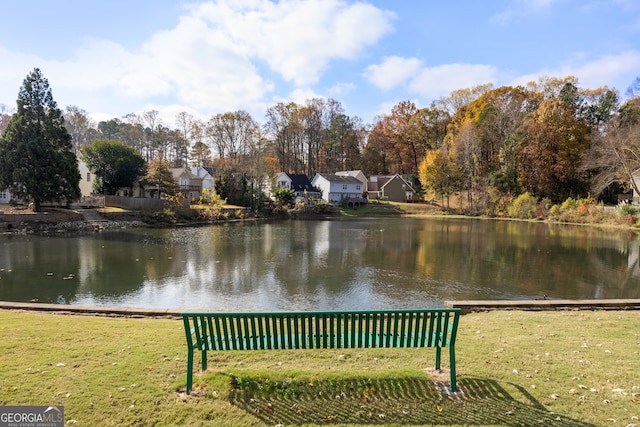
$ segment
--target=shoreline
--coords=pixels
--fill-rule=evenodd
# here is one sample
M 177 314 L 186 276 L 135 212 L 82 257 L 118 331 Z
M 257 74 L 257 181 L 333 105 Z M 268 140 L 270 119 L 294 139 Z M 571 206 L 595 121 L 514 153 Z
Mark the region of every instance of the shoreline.
M 477 312 L 517 310 L 526 311 L 549 311 L 610 310 L 640 310 L 640 299 L 617 299 L 569 300 L 565 299 L 559 300 L 475 300 L 445 301 L 445 306 L 449 308 L 461 308 L 463 314 Z M 0 301 L 0 310 L 31 311 L 47 312 L 62 314 L 116 317 L 145 318 L 161 318 L 180 319 L 184 310 L 161 308 L 120 307 L 106 306 L 90 306 L 44 303 Z M 188 312 L 209 312 L 209 310 L 195 310 L 189 309 Z
M 56 234 L 68 232 L 98 232 L 109 229 L 146 228 L 173 228 L 188 225 L 198 226 L 219 224 L 231 220 L 199 221 L 155 224 L 144 222 L 140 211 L 127 211 L 107 212 L 96 209 L 82 208 L 76 209 L 44 208 L 42 212 L 33 212 L 28 209 L 7 207 L 0 204 L 0 234 Z M 340 209 L 333 218 L 382 217 L 394 216 L 399 217 L 480 220 L 512 221 L 534 223 L 541 223 L 549 225 L 588 226 L 604 229 L 616 230 L 640 234 L 640 227 L 633 224 L 618 224 L 610 222 L 582 221 L 562 221 L 547 219 L 528 219 L 479 215 L 479 216 L 466 215 L 453 209 L 445 211 L 438 204 L 394 203 L 381 205 L 373 204 L 367 209 Z M 275 217 L 265 217 L 260 219 L 315 219 L 312 217 Z M 234 221 L 256 220 L 257 217 L 233 218 Z

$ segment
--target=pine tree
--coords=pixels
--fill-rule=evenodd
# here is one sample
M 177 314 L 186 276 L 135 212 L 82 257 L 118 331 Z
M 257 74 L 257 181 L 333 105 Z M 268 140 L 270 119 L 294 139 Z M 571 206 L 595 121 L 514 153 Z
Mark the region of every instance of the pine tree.
M 40 212 L 42 202 L 70 203 L 80 197 L 78 160 L 73 152 L 72 139 L 65 127 L 62 112 L 54 101 L 48 81 L 37 67 L 24 80 L 17 99 L 17 112 L 13 115 L 0 140 L 0 189 L 8 188 L 14 198 L 33 203 L 33 211 Z

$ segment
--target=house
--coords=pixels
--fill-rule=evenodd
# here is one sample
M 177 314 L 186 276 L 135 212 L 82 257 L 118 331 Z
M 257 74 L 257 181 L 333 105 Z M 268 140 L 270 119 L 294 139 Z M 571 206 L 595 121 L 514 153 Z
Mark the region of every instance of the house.
M 328 202 L 333 202 L 362 203 L 367 201 L 363 197 L 363 192 L 365 187 L 359 179 L 349 175 L 325 174 L 316 174 L 312 181 L 312 185 L 320 190 L 322 194 L 322 198 Z
M 281 188 L 290 189 L 294 190 L 296 194 L 296 200 L 310 197 L 315 198 L 321 198 L 321 194 L 314 186 L 307 176 L 303 174 L 290 174 L 282 172 L 276 174 L 274 187 L 272 193 Z
M 409 183 L 403 178 L 397 174 L 395 175 L 385 175 L 371 176 L 367 185 L 368 197 L 371 199 L 376 198 L 399 202 L 405 202 L 408 200 L 413 200 L 416 194 L 415 191 Z
M 215 168 L 209 167 L 204 167 L 192 166 L 191 169 L 191 173 L 198 177 L 202 179 L 201 194 L 203 190 L 207 190 L 210 192 L 215 192 L 215 179 L 214 177 L 216 172 Z
M 349 171 L 339 171 L 335 173 L 336 175 L 343 176 L 352 176 L 356 178 L 362 182 L 364 186 L 363 188 L 367 187 L 368 180 L 364 173 L 360 170 L 353 170 Z
M 179 191 L 189 196 L 189 200 L 194 200 L 199 199 L 202 194 L 203 180 L 204 179 L 193 173 L 190 169 L 185 167 L 186 168 L 172 168 L 171 172 L 174 178 L 174 182 L 178 184 Z
M 79 185 L 81 192 L 81 197 L 90 197 L 93 192 L 93 183 L 96 179 L 96 175 L 90 172 L 85 162 L 80 158 L 78 158 L 78 165 L 80 174 L 80 178 Z
M 11 201 L 11 194 L 8 189 L 4 189 L 6 190 L 0 190 L 0 205 L 7 204 Z
M 636 169 L 632 174 L 633 183 L 636 185 L 632 185 L 632 187 L 633 193 L 630 201 L 631 203 L 636 205 L 640 204 L 640 195 L 636 190 L 636 188 L 640 188 L 640 169 Z

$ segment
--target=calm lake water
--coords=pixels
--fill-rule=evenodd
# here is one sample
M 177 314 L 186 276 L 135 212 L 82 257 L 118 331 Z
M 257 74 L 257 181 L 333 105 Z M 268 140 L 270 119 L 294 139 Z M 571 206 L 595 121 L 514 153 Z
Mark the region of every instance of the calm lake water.
M 162 230 L 142 229 L 59 236 L 0 235 L 0 300 L 125 307 L 250 311 L 409 308 L 443 306 L 446 300 L 489 299 L 580 298 L 640 298 L 639 238 L 635 233 L 578 226 L 566 226 L 507 221 L 464 219 L 373 218 L 369 219 L 232 223 L 213 226 Z

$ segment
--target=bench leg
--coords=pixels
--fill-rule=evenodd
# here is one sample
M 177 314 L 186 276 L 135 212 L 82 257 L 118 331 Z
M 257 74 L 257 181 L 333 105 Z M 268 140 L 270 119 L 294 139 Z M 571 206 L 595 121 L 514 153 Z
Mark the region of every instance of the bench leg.
M 453 392 L 457 392 L 456 373 L 455 349 L 454 346 L 450 346 L 450 363 L 451 391 Z
M 192 387 L 193 373 L 193 357 L 194 357 L 192 348 L 190 348 L 188 352 L 188 365 L 187 376 L 186 393 L 189 395 Z
M 435 368 L 436 370 L 440 370 L 441 364 L 441 347 L 436 347 L 436 351 Z

